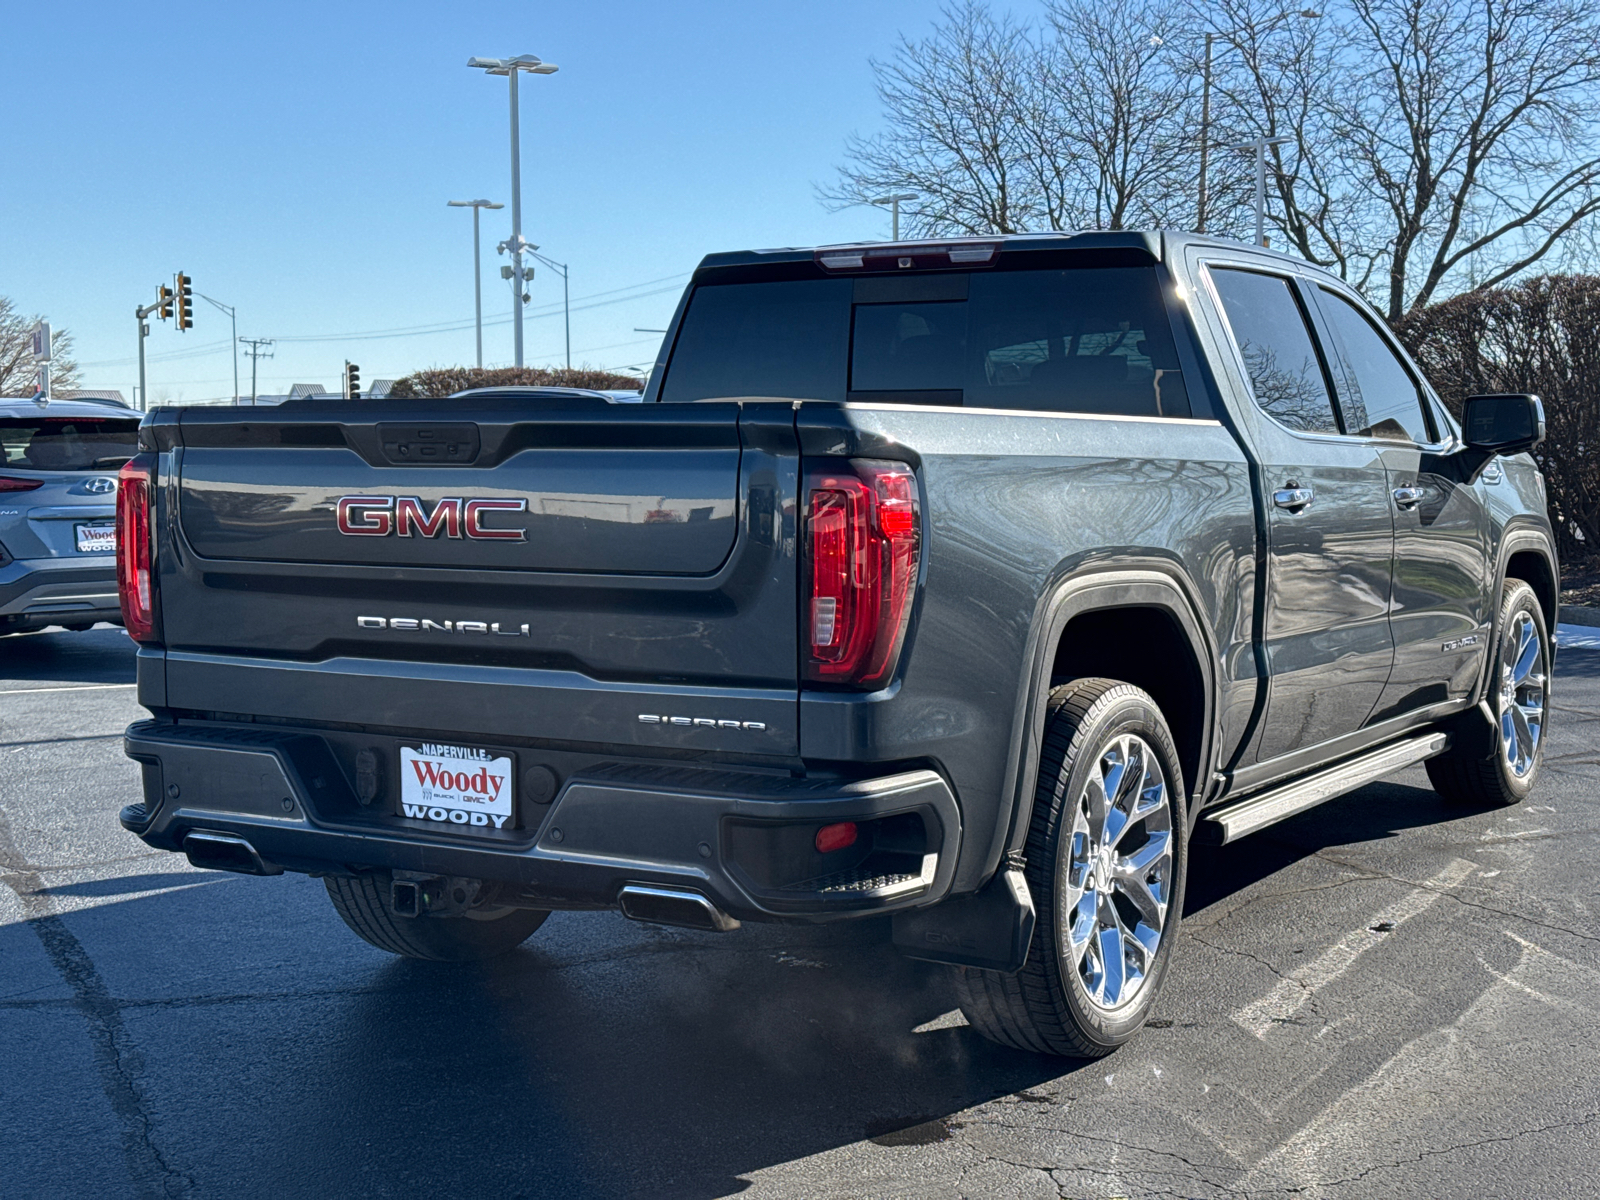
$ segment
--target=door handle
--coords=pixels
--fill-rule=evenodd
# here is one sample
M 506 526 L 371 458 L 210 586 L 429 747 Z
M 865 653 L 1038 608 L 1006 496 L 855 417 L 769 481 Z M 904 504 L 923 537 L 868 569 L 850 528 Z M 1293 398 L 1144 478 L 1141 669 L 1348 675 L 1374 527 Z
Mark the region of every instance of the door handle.
M 1310 504 L 1314 497 L 1314 491 L 1310 488 L 1298 487 L 1287 487 L 1274 491 L 1273 496 L 1273 503 L 1278 507 L 1293 512 L 1297 512 Z
M 1425 498 L 1427 492 L 1424 488 L 1413 486 L 1402 486 L 1394 489 L 1392 494 L 1397 507 L 1401 509 L 1409 509 Z

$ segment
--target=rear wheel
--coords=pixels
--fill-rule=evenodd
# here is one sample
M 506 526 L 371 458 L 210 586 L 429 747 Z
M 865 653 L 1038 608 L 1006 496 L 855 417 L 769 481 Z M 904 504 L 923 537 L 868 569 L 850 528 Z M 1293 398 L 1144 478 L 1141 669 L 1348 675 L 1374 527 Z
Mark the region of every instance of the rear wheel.
M 1184 785 L 1173 740 L 1159 708 L 1147 693 L 1127 683 L 1091 678 L 1056 688 L 1051 694 L 1026 856 L 1026 875 L 1039 912 L 1026 966 L 1015 975 L 957 967 L 956 989 L 968 1023 L 989 1039 L 1022 1050 L 1078 1057 L 1102 1057 L 1133 1036 L 1146 1020 L 1160 988 L 1178 927 L 1186 858 Z
M 1496 718 L 1495 749 L 1487 758 L 1466 739 L 1425 765 L 1436 792 L 1447 802 L 1478 807 L 1499 807 L 1518 803 L 1531 792 L 1541 766 L 1550 674 L 1550 641 L 1541 606 L 1531 587 L 1521 580 L 1509 579 L 1504 582 L 1497 626 L 1500 632 L 1491 677 L 1489 702 Z
M 456 916 L 400 917 L 390 907 L 391 874 L 383 870 L 352 877 L 324 877 L 325 886 L 336 911 L 351 930 L 374 947 L 402 956 L 437 961 L 473 961 L 499 956 L 514 950 L 543 924 L 550 913 L 542 910 L 484 906 Z

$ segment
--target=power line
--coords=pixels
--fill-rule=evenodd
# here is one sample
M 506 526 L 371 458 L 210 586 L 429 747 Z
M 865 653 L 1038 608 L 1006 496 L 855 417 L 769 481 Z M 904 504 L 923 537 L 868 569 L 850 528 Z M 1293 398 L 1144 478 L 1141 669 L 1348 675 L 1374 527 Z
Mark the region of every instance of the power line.
M 435 324 L 374 330 L 310 335 L 282 335 L 275 339 L 288 343 L 305 343 L 377 339 L 463 331 L 474 327 L 475 321 L 468 319 Z M 687 277 L 688 272 L 595 293 L 579 298 L 572 306 L 574 311 L 586 308 L 594 308 L 646 298 L 677 289 L 672 286 L 656 288 L 652 285 L 675 282 Z M 526 317 L 534 319 L 553 316 L 564 312 L 563 304 L 557 304 L 525 313 Z M 512 317 L 485 319 L 484 325 L 503 325 L 511 323 Z M 653 288 L 645 292 L 636 292 L 641 288 Z M 637 294 L 617 295 L 623 292 L 632 292 Z

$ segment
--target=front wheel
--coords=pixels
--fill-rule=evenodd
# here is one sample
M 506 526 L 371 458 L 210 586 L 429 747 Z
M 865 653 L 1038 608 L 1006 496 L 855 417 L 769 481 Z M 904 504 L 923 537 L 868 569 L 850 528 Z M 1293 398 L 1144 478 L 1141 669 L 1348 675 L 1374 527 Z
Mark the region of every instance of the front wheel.
M 1086 679 L 1056 688 L 1051 693 L 1026 855 L 1026 876 L 1039 912 L 1026 965 L 1016 975 L 957 967 L 956 990 L 968 1023 L 989 1039 L 1019 1049 L 1066 1056 L 1101 1057 L 1132 1037 L 1145 1022 L 1161 986 L 1179 923 L 1187 854 L 1184 786 L 1173 738 L 1155 700 L 1136 686 L 1107 679 Z
M 1435 791 L 1448 803 L 1487 808 L 1517 804 L 1532 791 L 1542 760 L 1551 664 L 1550 636 L 1538 598 L 1526 581 L 1507 579 L 1503 585 L 1498 621 L 1499 637 L 1491 675 L 1489 702 L 1496 718 L 1495 751 L 1485 759 L 1468 740 L 1425 763 Z
M 398 917 L 389 906 L 392 877 L 388 871 L 373 871 L 353 877 L 325 876 L 325 886 L 336 911 L 351 930 L 374 947 L 402 956 L 437 961 L 476 961 L 509 953 L 534 933 L 548 918 L 548 911 L 514 908 L 485 908 L 450 917 Z

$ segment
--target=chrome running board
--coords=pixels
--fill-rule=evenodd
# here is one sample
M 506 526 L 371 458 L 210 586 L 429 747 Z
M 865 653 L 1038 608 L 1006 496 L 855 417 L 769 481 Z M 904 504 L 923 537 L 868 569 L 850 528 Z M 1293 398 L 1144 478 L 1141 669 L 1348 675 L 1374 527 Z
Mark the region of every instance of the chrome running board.
M 1449 733 L 1436 732 L 1393 743 L 1316 773 L 1203 813 L 1193 838 L 1199 844 L 1224 845 L 1402 769 L 1442 753 L 1450 745 Z

